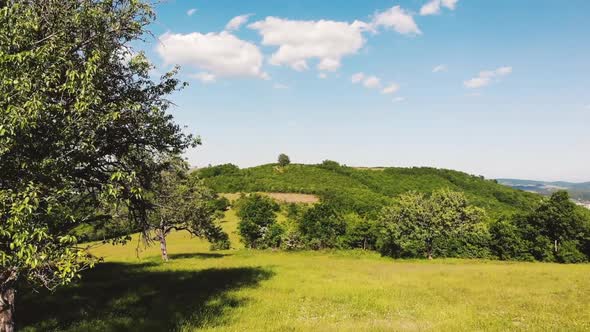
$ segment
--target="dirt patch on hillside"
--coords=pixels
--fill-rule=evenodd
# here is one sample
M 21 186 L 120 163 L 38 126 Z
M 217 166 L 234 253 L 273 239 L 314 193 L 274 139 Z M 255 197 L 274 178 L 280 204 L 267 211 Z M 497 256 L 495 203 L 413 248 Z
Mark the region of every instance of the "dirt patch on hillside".
M 316 203 L 320 200 L 318 196 L 309 194 L 291 193 L 279 193 L 257 192 L 260 194 L 268 196 L 280 202 L 289 203 L 300 203 L 311 204 Z M 231 201 L 233 201 L 239 198 L 241 194 L 239 193 L 222 193 L 221 196 L 225 197 Z

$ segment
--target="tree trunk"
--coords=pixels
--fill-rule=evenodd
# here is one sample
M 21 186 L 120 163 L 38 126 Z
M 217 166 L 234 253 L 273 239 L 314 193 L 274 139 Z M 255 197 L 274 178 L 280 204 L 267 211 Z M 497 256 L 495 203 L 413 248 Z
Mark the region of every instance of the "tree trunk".
M 168 261 L 167 247 L 166 240 L 165 236 L 166 236 L 164 231 L 159 231 L 159 236 L 161 251 L 162 258 L 164 261 Z
M 0 291 L 0 332 L 14 332 L 14 322 L 15 302 L 16 290 L 10 286 L 2 287 Z

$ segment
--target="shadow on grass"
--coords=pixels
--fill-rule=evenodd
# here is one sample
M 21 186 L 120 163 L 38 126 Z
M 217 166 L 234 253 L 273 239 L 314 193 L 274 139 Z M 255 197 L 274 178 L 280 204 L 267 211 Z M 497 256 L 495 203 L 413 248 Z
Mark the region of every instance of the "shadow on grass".
M 221 258 L 229 256 L 231 256 L 231 254 L 216 253 L 181 253 L 177 254 L 169 254 L 169 258 L 173 260 L 176 259 L 189 259 L 193 258 L 204 259 L 217 258 Z
M 165 331 L 176 330 L 185 324 L 191 327 L 222 325 L 224 321 L 224 313 L 243 304 L 247 300 L 230 295 L 229 291 L 247 287 L 256 287 L 260 281 L 268 279 L 274 274 L 266 269 L 252 267 L 242 268 L 207 269 L 196 271 L 148 271 L 148 267 L 156 264 L 137 264 L 133 265 L 109 263 L 103 263 L 85 274 L 80 282 L 61 289 L 52 294 L 23 294 L 17 306 L 17 328 L 27 331 Z

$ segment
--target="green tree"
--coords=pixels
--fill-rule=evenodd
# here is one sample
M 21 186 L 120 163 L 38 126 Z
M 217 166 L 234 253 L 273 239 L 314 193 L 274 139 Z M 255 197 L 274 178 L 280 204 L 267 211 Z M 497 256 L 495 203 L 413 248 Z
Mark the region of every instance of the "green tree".
M 142 193 L 159 171 L 159 163 L 149 156 L 165 153 L 177 154 L 198 142 L 185 134 L 166 112 L 170 103 L 165 97 L 182 86 L 172 72 L 163 75 L 159 81 L 153 82 L 148 72 L 152 67 L 141 53 L 133 56 L 128 44 L 146 35 L 145 27 L 155 19 L 150 5 L 134 0 L 31 0 L 26 1 L 0 1 L 0 330 L 12 331 L 14 327 L 14 313 L 17 285 L 27 284 L 51 289 L 70 282 L 84 269 L 91 267 L 97 262 L 72 234 L 72 228 L 101 219 L 109 220 L 116 211 L 127 211 L 130 218 L 138 222 L 145 221 L 147 205 Z
M 464 194 L 443 189 L 434 192 L 429 196 L 415 192 L 411 192 L 401 195 L 396 201 L 396 205 L 384 209 L 381 215 L 380 221 L 383 227 L 380 242 L 380 249 L 383 254 L 394 256 L 416 256 L 422 253 L 431 260 L 435 251 L 440 251 L 439 245 L 454 236 L 460 236 L 465 234 L 483 221 L 484 213 L 482 209 L 469 205 Z
M 284 167 L 290 164 L 291 163 L 290 159 L 287 155 L 282 153 L 278 157 L 278 164 L 282 167 Z
M 559 191 L 552 194 L 550 198 L 543 201 L 532 213 L 513 220 L 514 225 L 518 228 L 522 239 L 527 242 L 530 253 L 539 261 L 580 262 L 584 256 L 588 260 L 588 254 L 583 254 L 587 250 L 585 244 L 590 234 L 589 219 L 586 212 L 572 202 L 566 191 Z
M 309 247 L 313 249 L 321 249 L 337 247 L 339 245 L 340 239 L 346 232 L 346 223 L 333 206 L 327 203 L 322 202 L 308 209 L 304 214 L 300 222 L 300 231 Z
M 245 245 L 250 248 L 259 248 L 272 247 L 277 241 L 276 237 L 283 233 L 277 227 L 276 212 L 280 211 L 280 207 L 272 198 L 258 194 L 250 194 L 250 195 L 242 197 L 236 202 L 237 211 L 237 215 L 240 219 L 238 226 L 238 230 Z
M 173 158 L 167 162 L 168 166 L 166 170 L 162 171 L 155 184 L 153 190 L 148 194 L 152 207 L 149 211 L 148 222 L 145 229 L 147 239 L 154 239 L 160 243 L 162 259 L 167 261 L 168 257 L 166 237 L 172 231 L 187 231 L 192 235 L 200 238 L 204 238 L 213 244 L 216 249 L 229 249 L 229 237 L 216 222 L 223 214 L 216 206 L 217 195 L 210 189 L 206 187 L 197 179 L 188 179 L 188 164 L 179 158 Z
M 493 254 L 501 260 L 534 260 L 534 257 L 529 252 L 530 243 L 526 241 L 522 238 L 521 230 L 517 227 L 515 222 L 511 219 L 523 217 L 518 217 L 506 218 L 502 218 L 490 225 L 490 236 L 491 234 L 490 248 Z
M 567 191 L 557 191 L 551 195 L 549 199 L 539 206 L 529 219 L 529 223 L 535 228 L 539 230 L 541 235 L 547 237 L 553 244 L 553 251 L 557 255 L 561 243 L 566 240 L 575 239 L 583 233 L 583 223 L 576 211 L 576 205 L 570 199 Z

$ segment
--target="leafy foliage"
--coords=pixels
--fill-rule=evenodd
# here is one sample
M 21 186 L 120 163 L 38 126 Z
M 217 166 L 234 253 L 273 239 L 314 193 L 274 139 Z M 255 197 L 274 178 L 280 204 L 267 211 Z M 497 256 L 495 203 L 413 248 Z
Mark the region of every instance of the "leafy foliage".
M 483 224 L 484 216 L 484 210 L 469 205 L 466 198 L 462 193 L 445 190 L 434 191 L 428 198 L 423 194 L 412 192 L 400 196 L 395 205 L 384 209 L 380 219 L 382 226 L 382 238 L 380 242 L 380 249 L 383 254 L 398 257 L 416 257 L 422 255 L 432 258 L 435 252 L 444 252 L 442 244 L 448 244 L 455 237 L 462 237 L 477 230 L 478 226 Z
M 165 162 L 169 167 L 161 172 L 148 196 L 152 208 L 149 211 L 148 221 L 145 226 L 144 231 L 148 240 L 154 236 L 161 244 L 163 259 L 167 260 L 166 237 L 172 230 L 189 232 L 193 236 L 206 239 L 213 244 L 216 249 L 229 249 L 229 243 L 228 236 L 216 222 L 223 214 L 217 208 L 217 195 L 198 180 L 189 181 L 187 173 L 188 165 L 178 157 L 173 157 Z
M 97 262 L 79 243 L 71 231 L 80 225 L 112 219 L 113 215 L 124 212 L 136 224 L 145 220 L 147 210 L 142 189 L 148 188 L 160 166 L 152 157 L 164 153 L 178 153 L 199 142 L 183 133 L 166 112 L 171 103 L 165 97 L 182 86 L 172 72 L 163 75 L 160 81 L 154 83 L 147 72 L 152 68 L 143 54 L 132 55 L 129 43 L 144 36 L 146 26 L 153 21 L 154 15 L 149 5 L 132 0 L 95 1 L 89 0 L 0 1 L 0 175 L 0 285 L 3 291 L 15 286 L 17 280 L 38 286 L 52 288 L 70 282 L 82 270 Z
M 587 261 L 590 257 L 589 245 L 590 233 L 590 218 L 587 211 L 577 206 L 570 200 L 567 191 L 557 191 L 539 205 L 533 212 L 517 216 L 506 220 L 502 220 L 495 224 L 491 229 L 494 242 L 492 248 L 498 257 L 502 259 L 526 259 L 530 257 L 542 261 L 554 261 L 566 263 L 573 263 Z
M 464 193 L 472 204 L 485 209 L 490 216 L 495 218 L 505 214 L 529 212 L 541 201 L 541 196 L 513 189 L 478 177 L 455 171 L 430 168 L 403 168 L 361 169 L 344 166 L 332 161 L 325 161 L 319 165 L 307 165 L 293 164 L 279 172 L 273 165 L 265 165 L 244 169 L 231 168 L 231 172 L 225 165 L 201 169 L 195 173 L 217 192 L 293 192 L 319 195 L 323 201 L 328 202 L 341 213 L 353 212 L 370 219 L 375 219 L 383 207 L 391 204 L 392 198 L 413 190 L 426 193 L 445 188 Z
M 245 245 L 250 248 L 265 248 L 272 247 L 277 248 L 280 244 L 280 237 L 284 231 L 277 225 L 276 212 L 280 211 L 280 206 L 272 199 L 266 196 L 255 194 L 241 197 L 235 204 L 237 208 L 237 215 L 240 219 L 238 226 L 238 230 Z
M 333 248 L 339 246 L 340 238 L 346 233 L 346 223 L 334 207 L 326 203 L 320 203 L 307 210 L 303 216 L 299 224 L 300 230 L 309 247 L 315 249 Z
M 284 167 L 290 164 L 291 163 L 290 159 L 287 155 L 282 153 L 278 157 L 278 162 L 279 166 Z

